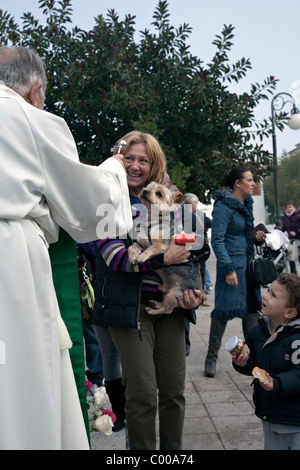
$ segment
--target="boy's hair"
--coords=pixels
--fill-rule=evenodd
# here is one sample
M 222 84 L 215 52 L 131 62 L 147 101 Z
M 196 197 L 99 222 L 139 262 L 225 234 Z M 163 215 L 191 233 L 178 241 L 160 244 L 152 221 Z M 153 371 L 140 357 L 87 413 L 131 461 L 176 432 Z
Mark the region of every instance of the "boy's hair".
M 297 310 L 297 316 L 294 318 L 299 318 L 300 316 L 300 277 L 297 275 L 293 273 L 281 273 L 277 279 L 278 282 L 285 287 L 288 293 L 289 297 L 289 307 L 294 308 Z

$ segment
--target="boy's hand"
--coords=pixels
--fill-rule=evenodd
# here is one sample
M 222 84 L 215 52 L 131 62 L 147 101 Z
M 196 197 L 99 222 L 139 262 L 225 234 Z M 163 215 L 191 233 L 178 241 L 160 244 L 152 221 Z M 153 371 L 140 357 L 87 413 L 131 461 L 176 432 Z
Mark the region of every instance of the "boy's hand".
M 260 384 L 262 387 L 263 388 L 267 391 L 272 391 L 274 386 L 274 384 L 273 380 L 267 372 L 268 380 L 269 378 L 269 383 L 267 384 L 263 384 L 261 381 Z
M 233 361 L 237 366 L 241 367 L 245 367 L 249 358 L 249 355 L 241 354 L 238 356 L 233 356 Z

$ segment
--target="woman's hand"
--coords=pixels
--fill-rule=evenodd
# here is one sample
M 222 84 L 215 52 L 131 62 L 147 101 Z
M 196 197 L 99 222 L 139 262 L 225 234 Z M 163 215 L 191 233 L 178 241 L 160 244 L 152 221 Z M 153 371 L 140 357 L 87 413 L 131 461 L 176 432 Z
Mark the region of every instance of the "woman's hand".
M 174 236 L 173 235 L 169 246 L 169 247 L 164 254 L 164 264 L 166 265 L 179 264 L 187 262 L 191 252 L 186 249 L 185 245 L 177 245 L 175 242 Z
M 225 275 L 226 283 L 233 286 L 237 288 L 238 286 L 238 280 L 237 275 L 235 271 L 228 273 Z
M 185 290 L 183 294 L 183 302 L 181 298 L 177 298 L 177 302 L 179 307 L 183 309 L 188 309 L 197 308 L 202 302 L 202 295 L 201 290 Z
M 265 240 L 266 236 L 266 233 L 264 231 L 258 230 L 255 235 L 256 239 L 257 242 L 261 242 Z

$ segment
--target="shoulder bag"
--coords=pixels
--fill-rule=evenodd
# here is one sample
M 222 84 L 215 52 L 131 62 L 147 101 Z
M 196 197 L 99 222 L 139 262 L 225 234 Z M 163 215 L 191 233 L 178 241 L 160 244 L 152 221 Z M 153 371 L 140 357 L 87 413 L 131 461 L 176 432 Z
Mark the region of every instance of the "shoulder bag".
M 248 263 L 247 272 L 247 278 L 248 282 L 258 286 L 258 285 L 265 286 L 271 283 L 278 278 L 278 273 L 275 266 L 274 260 L 267 258 L 263 258 L 262 254 L 257 254 L 259 255 L 253 259 Z

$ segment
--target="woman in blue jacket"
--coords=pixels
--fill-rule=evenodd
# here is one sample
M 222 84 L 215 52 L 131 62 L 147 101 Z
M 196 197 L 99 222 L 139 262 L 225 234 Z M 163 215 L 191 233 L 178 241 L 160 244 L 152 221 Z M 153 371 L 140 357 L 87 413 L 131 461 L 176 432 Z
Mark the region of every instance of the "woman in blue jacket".
M 244 335 L 246 329 L 253 326 L 253 316 L 260 308 L 261 301 L 260 289 L 247 284 L 246 276 L 247 264 L 254 256 L 254 243 L 251 237 L 250 232 L 253 227 L 253 201 L 252 196 L 255 184 L 251 171 L 246 166 L 238 166 L 233 168 L 225 174 L 221 182 L 222 186 L 226 188 L 222 191 L 217 190 L 212 217 L 212 235 L 211 242 L 217 261 L 217 269 L 215 291 L 215 306 L 211 314 L 211 323 L 208 352 L 205 363 L 205 376 L 214 377 L 216 372 L 216 362 L 222 339 L 228 320 L 235 318 L 252 319 L 252 324 L 249 325 L 249 321 L 243 320 Z M 260 243 L 265 237 L 265 233 L 257 230 L 256 239 Z

